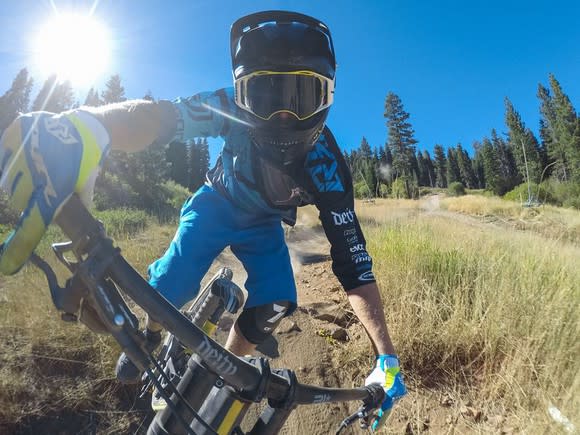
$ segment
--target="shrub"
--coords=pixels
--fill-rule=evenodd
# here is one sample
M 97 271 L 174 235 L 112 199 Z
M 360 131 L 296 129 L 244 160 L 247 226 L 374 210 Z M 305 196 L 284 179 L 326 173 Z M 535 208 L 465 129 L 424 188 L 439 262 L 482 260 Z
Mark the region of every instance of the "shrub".
M 445 193 L 447 189 L 435 187 L 421 186 L 419 187 L 418 188 L 419 196 L 421 197 L 439 194 L 444 193 Z
M 97 210 L 104 210 L 122 208 L 140 208 L 141 206 L 138 194 L 125 182 L 115 175 L 104 171 L 97 180 L 95 188 L 94 203 Z
M 149 220 L 149 216 L 142 210 L 123 208 L 94 212 L 96 218 L 103 222 L 107 231 L 110 236 L 118 238 L 131 236 L 144 230 L 148 226 Z
M 181 209 L 185 201 L 191 196 L 191 192 L 183 186 L 171 180 L 168 180 L 155 188 L 159 190 L 158 194 L 159 198 L 163 198 L 163 202 L 158 205 L 154 210 L 150 210 L 151 213 L 155 215 L 161 224 L 173 222 L 179 218 Z
M 450 183 L 447 190 L 449 195 L 452 196 L 461 196 L 465 195 L 465 189 L 464 185 L 460 182 L 454 182 Z
M 407 180 L 403 177 L 395 179 L 392 185 L 391 192 L 391 196 L 396 199 L 415 199 L 419 197 L 419 188 L 414 182 Z
M 359 181 L 355 183 L 354 184 L 354 193 L 356 198 L 360 199 L 364 199 L 368 198 L 372 196 L 370 191 L 365 181 Z
M 192 193 L 185 187 L 177 183 L 172 180 L 166 180 L 160 187 L 165 190 L 167 200 L 166 201 L 167 205 L 174 211 L 177 213 L 180 211 L 185 201 L 190 197 Z
M 549 195 L 552 204 L 579 209 L 580 209 L 580 184 L 576 183 L 565 183 L 554 180 L 547 180 L 541 184 L 541 185 Z M 544 201 L 543 195 L 540 193 L 540 200 Z M 550 202 L 547 199 L 546 202 Z
M 405 184 L 404 180 L 400 178 L 398 178 L 392 182 L 391 195 L 393 198 L 400 199 L 408 199 L 409 197 Z
M 380 197 L 385 198 L 386 198 L 389 196 L 390 192 L 390 186 L 386 184 L 380 184 L 379 191 Z
M 504 195 L 502 199 L 513 201 L 520 203 L 548 203 L 555 204 L 556 202 L 552 194 L 543 184 L 539 185 L 531 182 L 528 188 L 528 183 L 522 183 Z

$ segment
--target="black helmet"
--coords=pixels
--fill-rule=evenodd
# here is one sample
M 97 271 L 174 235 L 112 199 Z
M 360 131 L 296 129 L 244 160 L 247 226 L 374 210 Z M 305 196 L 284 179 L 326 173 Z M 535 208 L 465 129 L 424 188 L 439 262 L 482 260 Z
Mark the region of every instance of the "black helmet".
M 232 26 L 230 38 L 232 65 L 235 87 L 235 99 L 238 106 L 250 114 L 251 132 L 254 142 L 264 156 L 276 164 L 287 165 L 302 159 L 312 147 L 322 130 L 330 107 L 333 101 L 336 61 L 330 32 L 326 25 L 311 17 L 301 14 L 283 11 L 265 11 L 239 18 Z

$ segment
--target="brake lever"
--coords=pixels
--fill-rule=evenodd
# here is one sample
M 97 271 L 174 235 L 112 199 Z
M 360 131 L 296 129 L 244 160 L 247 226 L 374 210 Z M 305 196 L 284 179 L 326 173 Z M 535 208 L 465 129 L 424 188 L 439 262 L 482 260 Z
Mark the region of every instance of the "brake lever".
M 58 280 L 54 271 L 49 264 L 34 252 L 30 255 L 30 262 L 44 273 L 48 283 L 48 285 L 53 303 L 57 310 L 62 311 L 64 303 L 63 302 L 63 294 L 66 289 L 59 286 Z M 68 318 L 65 320 L 69 320 Z
M 365 387 L 369 393 L 368 397 L 363 402 L 363 403 L 356 412 L 344 419 L 341 423 L 336 433 L 336 435 L 340 434 L 344 429 L 353 424 L 356 420 L 360 420 L 360 425 L 362 429 L 367 429 L 371 425 L 369 420 L 372 416 L 372 413 L 381 406 L 385 396 L 385 392 L 381 385 L 376 382 Z
M 360 420 L 360 425 L 362 429 L 367 429 L 369 426 L 369 422 L 368 420 L 371 415 L 370 413 L 375 409 L 367 405 L 362 405 L 356 412 L 349 416 L 344 419 L 341 423 L 336 433 L 338 435 L 345 429 L 349 426 L 353 424 L 356 420 Z
M 64 265 L 73 273 L 75 272 L 77 267 L 80 260 L 78 257 L 76 258 L 77 262 L 72 262 L 64 255 L 68 252 L 73 252 L 74 246 L 72 241 L 66 241 L 68 242 L 56 243 L 52 243 L 51 247 L 58 260 Z

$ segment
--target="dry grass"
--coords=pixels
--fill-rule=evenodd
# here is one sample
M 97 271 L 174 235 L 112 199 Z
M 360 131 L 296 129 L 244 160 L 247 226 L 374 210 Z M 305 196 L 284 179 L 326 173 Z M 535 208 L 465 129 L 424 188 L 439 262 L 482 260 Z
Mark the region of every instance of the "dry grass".
M 580 420 L 580 341 L 580 247 L 550 236 L 546 231 L 515 232 L 510 228 L 455 217 L 447 213 L 416 213 L 411 210 L 401 219 L 391 219 L 385 224 L 385 213 L 381 207 L 375 207 L 377 215 L 370 213 L 369 208 L 358 207 L 357 214 L 366 216 L 364 230 L 382 292 L 389 323 L 411 385 L 420 390 L 440 390 L 459 394 L 464 401 L 471 400 L 487 416 L 499 416 L 520 431 L 534 433 L 552 433 L 561 430 L 548 416 L 547 409 L 552 402 L 577 425 Z M 368 349 L 356 349 L 361 344 L 353 343 L 341 356 L 343 365 L 356 367 Z M 551 208 L 550 215 L 572 226 L 577 215 Z M 484 419 L 467 432 L 486 432 Z M 455 205 L 472 211 L 474 202 L 468 197 L 468 204 L 452 201 Z M 477 205 L 493 210 L 497 203 Z M 500 210 L 511 210 L 511 203 Z
M 532 231 L 551 238 L 580 243 L 580 214 L 579 210 L 560 208 L 547 205 L 531 208 L 522 206 L 518 203 L 503 200 L 499 198 L 470 195 L 462 197 L 446 198 L 441 201 L 441 207 L 446 210 L 483 218 L 489 221 L 498 221 L 519 230 Z
M 0 433 L 11 433 L 15 430 L 25 433 L 61 433 L 64 417 L 69 433 L 133 433 L 147 414 L 135 405 L 135 392 L 133 388 L 121 386 L 114 377 L 114 365 L 120 349 L 111 337 L 93 334 L 83 325 L 62 322 L 53 306 L 44 276 L 28 265 L 23 271 L 12 277 L 0 277 L 0 397 Z M 169 227 L 153 227 L 149 231 L 118 241 L 127 259 L 144 275 L 150 260 L 160 255 L 173 235 L 174 229 Z M 49 242 L 63 239 L 58 230 L 52 228 L 38 250 L 63 277 L 68 276 L 49 252 Z
M 423 201 L 380 200 L 356 205 L 374 261 L 388 319 L 411 387 L 423 398 L 441 389 L 451 396 L 470 400 L 488 416 L 500 415 L 520 432 L 552 433 L 558 430 L 545 411 L 552 402 L 578 426 L 580 419 L 580 267 L 580 247 L 558 229 L 553 232 L 535 229 L 534 218 L 543 224 L 556 221 L 561 227 L 578 228 L 578 213 L 542 207 L 540 217 L 516 210 L 509 202 L 502 208 L 491 200 L 468 197 L 442 201 L 448 211 L 439 211 L 434 198 Z M 0 279 L 0 432 L 10 433 L 16 427 L 44 424 L 50 416 L 65 415 L 72 432 L 86 430 L 87 414 L 93 413 L 94 429 L 101 433 L 123 433 L 134 430 L 143 417 L 127 399 L 133 397 L 113 382 L 113 367 L 119 348 L 108 338 L 91 334 L 83 327 L 63 323 L 53 308 L 43 278 L 29 267 L 14 277 Z M 151 226 L 148 230 L 119 242 L 125 256 L 143 275 L 150 261 L 161 254 L 174 234 L 174 227 Z M 343 374 L 360 381 L 368 368 L 366 343 L 350 342 L 338 356 Z M 429 405 L 420 400 L 401 406 L 407 417 L 418 421 Z M 300 224 L 311 229 L 318 225 L 318 210 L 309 206 L 300 211 Z M 485 419 L 466 428 L 462 433 L 485 433 L 488 427 Z M 525 221 L 521 229 L 533 231 L 513 231 L 513 225 L 496 225 L 502 221 Z M 486 218 L 456 215 L 451 210 Z M 47 254 L 47 241 L 40 250 Z

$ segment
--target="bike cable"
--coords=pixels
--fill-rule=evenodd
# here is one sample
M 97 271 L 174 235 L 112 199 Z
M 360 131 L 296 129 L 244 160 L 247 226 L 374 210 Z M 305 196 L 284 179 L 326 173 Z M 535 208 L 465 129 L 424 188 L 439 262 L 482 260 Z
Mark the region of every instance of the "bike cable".
M 152 381 L 155 386 L 165 401 L 167 405 L 173 412 L 179 421 L 183 426 L 189 435 L 196 435 L 189 426 L 185 420 L 181 415 L 177 413 L 177 409 L 174 403 L 170 399 L 170 398 L 165 392 L 160 382 L 155 378 L 152 370 L 147 368 L 146 372 L 149 377 L 154 380 Z
M 361 428 L 366 429 L 368 428 L 367 420 L 369 416 L 367 406 L 362 406 L 354 413 L 343 420 L 335 434 L 336 435 L 340 435 L 341 432 L 349 426 L 353 424 L 357 420 L 361 420 Z
M 184 398 L 171 381 L 158 362 L 150 353 L 149 358 L 154 365 L 160 376 L 164 379 L 167 384 L 167 388 L 171 390 L 171 393 L 176 395 L 178 400 L 185 405 L 189 412 L 212 434 L 219 435 L 207 422 L 206 423 Z M 196 435 L 185 420 L 177 411 L 177 407 L 172 401 L 160 382 L 154 375 L 152 369 L 147 369 L 146 373 L 157 389 L 159 393 L 174 414 L 187 431 L 189 435 Z

